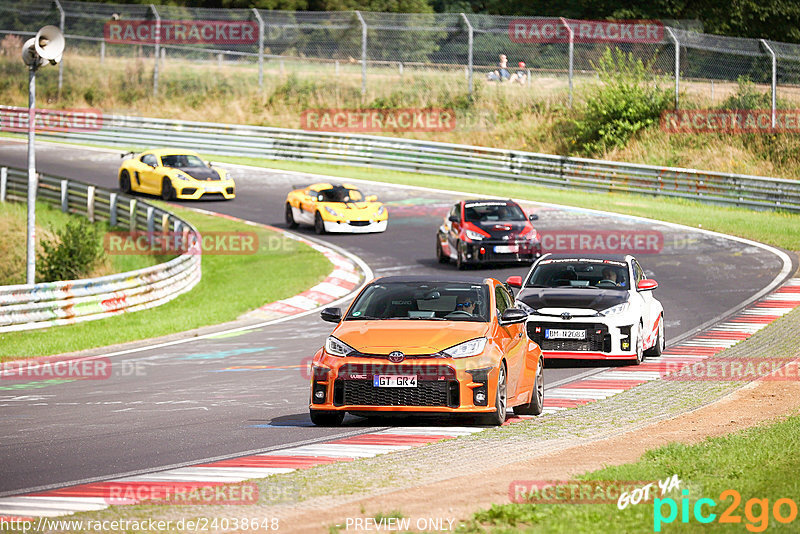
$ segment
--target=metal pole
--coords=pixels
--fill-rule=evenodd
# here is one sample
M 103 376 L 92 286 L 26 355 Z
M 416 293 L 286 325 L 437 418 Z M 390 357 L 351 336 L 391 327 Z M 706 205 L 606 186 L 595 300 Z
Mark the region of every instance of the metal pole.
M 679 109 L 679 100 L 680 66 L 680 46 L 677 38 L 671 28 L 664 26 L 674 44 L 675 50 L 674 64 L 675 90 L 675 109 Z
M 28 174 L 27 207 L 27 253 L 26 284 L 35 284 L 35 245 L 36 241 L 35 222 L 36 217 L 35 208 L 37 181 L 35 166 L 35 77 L 37 65 L 29 67 L 29 102 L 28 125 L 28 139 L 27 160 Z
M 55 5 L 59 12 L 60 16 L 60 23 L 59 27 L 62 34 L 65 34 L 65 13 L 63 9 L 59 0 L 54 0 Z M 58 91 L 59 99 L 61 94 L 63 81 L 63 66 L 64 64 L 63 60 L 59 61 L 58 70 Z
M 260 88 L 263 88 L 263 71 L 264 49 L 264 33 L 265 31 L 264 22 L 257 8 L 253 8 L 253 12 L 259 25 L 258 62 L 258 83 Z
M 474 34 L 473 27 L 465 14 L 462 11 L 461 16 L 468 28 L 468 92 L 471 98 L 473 92 L 473 42 Z
M 777 78 L 776 73 L 776 55 L 773 50 L 769 45 L 766 40 L 762 39 L 759 41 L 767 50 L 771 56 L 772 77 L 771 82 L 771 127 L 774 129 L 776 125 L 776 82 Z
M 568 76 L 569 80 L 569 107 L 572 108 L 573 102 L 573 78 L 574 56 L 574 31 L 563 17 L 559 18 L 567 30 L 569 35 L 569 48 L 568 52 L 569 58 L 569 72 Z
M 100 44 L 100 65 L 104 64 L 105 54 L 105 41 L 101 41 Z
M 154 56 L 153 89 L 153 96 L 156 97 L 158 90 L 159 65 L 160 51 L 160 41 L 161 19 L 154 5 L 150 3 L 150 7 L 155 19 L 155 35 Z
M 367 25 L 359 10 L 354 12 L 358 18 L 362 28 L 362 86 L 361 91 L 362 97 L 366 96 L 366 85 L 367 67 L 366 63 L 367 59 Z

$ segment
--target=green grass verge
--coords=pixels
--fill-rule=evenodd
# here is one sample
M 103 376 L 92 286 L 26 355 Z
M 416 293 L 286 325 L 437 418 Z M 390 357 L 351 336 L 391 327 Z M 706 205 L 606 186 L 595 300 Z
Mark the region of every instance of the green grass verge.
M 800 464 L 795 459 L 795 453 L 800 445 L 800 417 L 794 416 L 769 426 L 752 428 L 723 437 L 713 438 L 696 445 L 671 444 L 649 451 L 637 462 L 603 469 L 578 478 L 585 480 L 635 481 L 665 479 L 677 474 L 681 481 L 681 490 L 688 490 L 688 521 L 682 522 L 683 495 L 676 490 L 664 497 L 675 499 L 677 515 L 670 525 L 664 520 L 660 526 L 661 532 L 705 532 L 709 530 L 731 532 L 760 532 L 768 528 L 770 532 L 797 532 L 800 527 L 800 517 L 785 525 L 775 519 L 773 508 L 778 499 L 789 498 L 797 506 L 800 493 Z M 653 532 L 655 509 L 660 510 L 663 518 L 669 518 L 669 505 L 661 503 L 657 508 L 652 501 L 619 509 L 616 503 L 592 504 L 502 504 L 476 513 L 468 524 L 461 528 L 462 533 L 487 532 L 541 532 L 564 533 L 610 531 L 619 532 Z M 716 514 L 716 518 L 709 524 L 701 524 L 694 515 L 695 503 L 702 498 L 712 499 L 716 505 L 706 504 L 701 507 L 703 515 Z M 740 523 L 720 524 L 720 517 L 729 507 L 732 515 L 740 518 Z M 734 497 L 720 496 L 724 490 L 736 490 L 742 501 L 734 504 Z M 780 512 L 783 517 L 790 517 L 790 506 L 783 503 Z M 750 499 L 769 499 L 766 509 Z
M 260 247 L 254 255 L 202 255 L 202 280 L 191 291 L 161 306 L 146 311 L 127 314 L 90 322 L 27 332 L 0 334 L 0 359 L 20 358 L 69 352 L 165 335 L 236 319 L 241 314 L 267 303 L 294 295 L 318 283 L 330 272 L 331 266 L 324 256 L 307 245 L 288 239 L 273 231 L 218 217 L 200 214 L 184 209 L 171 207 L 167 208 L 194 224 L 200 232 L 257 232 Z
M 493 182 L 451 177 L 362 168 L 299 162 L 213 156 L 214 161 L 244 164 L 279 169 L 390 183 L 455 190 L 470 193 L 501 196 L 580 207 L 651 218 L 720 232 L 750 239 L 791 250 L 800 250 L 800 214 L 771 211 L 756 211 L 744 208 L 709 205 L 697 201 L 621 193 L 594 193 L 544 187 L 512 182 Z

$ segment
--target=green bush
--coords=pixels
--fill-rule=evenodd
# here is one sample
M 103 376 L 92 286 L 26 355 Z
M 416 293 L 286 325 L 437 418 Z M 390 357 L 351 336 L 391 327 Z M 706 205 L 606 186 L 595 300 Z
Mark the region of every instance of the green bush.
M 87 276 L 102 258 L 104 254 L 101 241 L 101 229 L 82 218 L 78 218 L 67 223 L 62 229 L 55 231 L 56 237 L 51 240 L 45 239 L 41 240 L 42 252 L 37 255 L 38 281 L 47 282 L 78 279 Z
M 720 106 L 720 109 L 733 110 L 760 110 L 771 109 L 771 95 L 768 93 L 762 93 L 757 90 L 755 84 L 746 77 L 739 77 L 737 80 L 738 87 L 736 93 L 726 98 Z
M 654 125 L 659 122 L 661 114 L 671 106 L 672 98 L 669 90 L 660 88 L 654 81 L 649 66 L 622 51 L 606 49 L 594 67 L 597 71 L 602 82 L 588 97 L 581 117 L 570 121 L 571 130 L 569 151 L 591 155 L 595 155 L 615 147 L 624 146 L 633 135 L 640 130 Z

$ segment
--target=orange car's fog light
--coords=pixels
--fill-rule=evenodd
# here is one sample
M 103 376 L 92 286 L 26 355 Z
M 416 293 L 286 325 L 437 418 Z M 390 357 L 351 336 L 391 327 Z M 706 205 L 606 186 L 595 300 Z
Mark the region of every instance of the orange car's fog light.
M 312 402 L 315 404 L 324 404 L 326 400 L 327 392 L 327 384 L 315 383 L 313 389 Z
M 473 377 L 473 382 L 467 385 L 473 390 L 473 404 L 476 406 L 486 406 L 488 401 L 488 376 L 492 368 L 486 368 L 466 371 Z

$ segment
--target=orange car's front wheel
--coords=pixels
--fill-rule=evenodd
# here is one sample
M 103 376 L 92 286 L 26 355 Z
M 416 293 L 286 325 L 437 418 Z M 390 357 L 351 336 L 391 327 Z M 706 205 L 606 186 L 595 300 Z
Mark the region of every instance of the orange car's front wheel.
M 531 399 L 529 403 L 514 407 L 513 410 L 516 415 L 540 415 L 543 410 L 543 398 L 544 394 L 543 375 L 543 359 L 539 359 L 538 367 Z
M 483 417 L 483 423 L 488 425 L 499 426 L 505 422 L 507 410 L 507 380 L 505 364 L 501 362 L 498 372 L 497 385 L 495 399 L 495 411 Z
M 312 423 L 318 426 L 339 426 L 343 421 L 345 412 L 341 411 L 330 411 L 316 410 L 310 409 L 310 416 Z

